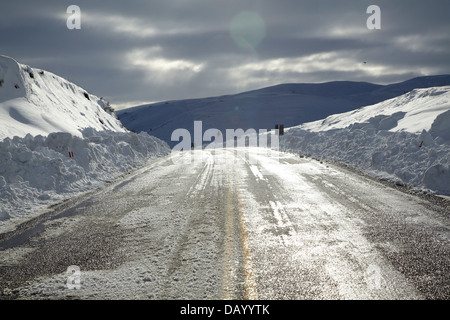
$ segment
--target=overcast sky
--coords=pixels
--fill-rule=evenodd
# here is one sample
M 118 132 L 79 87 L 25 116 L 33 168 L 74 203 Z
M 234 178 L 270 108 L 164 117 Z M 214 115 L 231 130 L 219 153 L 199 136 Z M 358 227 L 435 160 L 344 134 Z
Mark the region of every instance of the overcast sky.
M 96 95 L 105 97 L 116 107 L 130 106 L 150 102 L 231 94 L 281 83 L 296 82 L 322 82 L 340 80 L 364 81 L 383 84 L 403 81 L 420 75 L 450 74 L 450 1 L 446 0 L 368 0 L 168 0 L 126 1 L 104 0 L 68 1 L 5 0 L 0 2 L 0 54 L 11 56 L 21 63 L 48 70 L 68 79 Z M 77 4 L 81 10 L 81 30 L 69 30 L 66 24 L 68 17 L 67 6 Z M 381 29 L 368 30 L 367 21 L 371 15 L 366 12 L 369 5 L 378 5 L 381 10 Z

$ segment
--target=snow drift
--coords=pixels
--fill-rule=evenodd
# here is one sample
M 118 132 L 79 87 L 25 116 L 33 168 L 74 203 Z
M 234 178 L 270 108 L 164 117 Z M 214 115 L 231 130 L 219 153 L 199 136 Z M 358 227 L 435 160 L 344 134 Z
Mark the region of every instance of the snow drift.
M 303 124 L 299 126 L 286 129 L 286 134 L 280 138 L 280 148 L 285 151 L 296 152 L 320 158 L 324 158 L 339 161 L 365 171 L 375 176 L 415 187 L 425 191 L 430 191 L 450 196 L 450 86 L 423 89 L 416 89 L 399 97 L 349 112 L 333 115 L 321 120 Z
M 40 214 L 51 203 L 103 185 L 107 181 L 114 179 L 131 169 L 145 164 L 149 158 L 168 154 L 170 150 L 166 143 L 145 133 L 135 134 L 126 130 L 118 120 L 108 102 L 49 72 L 35 69 L 18 63 L 11 58 L 0 56 L 0 233 L 12 228 L 18 223 Z

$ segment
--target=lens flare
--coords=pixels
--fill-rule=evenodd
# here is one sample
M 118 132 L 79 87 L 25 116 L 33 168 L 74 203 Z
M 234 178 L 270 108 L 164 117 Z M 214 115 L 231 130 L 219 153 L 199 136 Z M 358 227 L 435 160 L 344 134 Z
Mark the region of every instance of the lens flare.
M 240 47 L 244 49 L 253 49 L 260 44 L 265 37 L 266 33 L 266 29 L 264 21 L 258 13 L 250 11 L 242 11 L 233 18 L 230 25 L 230 35 L 235 44 Z

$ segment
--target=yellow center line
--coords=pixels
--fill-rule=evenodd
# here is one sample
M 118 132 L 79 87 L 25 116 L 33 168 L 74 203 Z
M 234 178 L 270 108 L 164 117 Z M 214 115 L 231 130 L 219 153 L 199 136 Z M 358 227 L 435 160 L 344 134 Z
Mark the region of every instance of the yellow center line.
M 257 285 L 252 256 L 248 229 L 244 214 L 244 211 L 238 188 L 236 184 L 236 178 L 235 163 L 233 163 L 233 169 L 231 174 L 228 170 L 228 180 L 229 184 L 228 191 L 226 209 L 225 226 L 224 249 L 223 275 L 222 290 L 222 298 L 228 300 L 235 299 L 236 286 L 234 282 L 236 270 L 234 263 L 234 258 L 233 254 L 235 249 L 235 231 L 234 222 L 237 216 L 238 225 L 241 240 L 241 244 L 244 284 L 244 297 L 248 300 L 258 300 Z
M 245 219 L 242 208 L 242 205 L 239 194 L 237 196 L 239 220 L 241 236 L 243 256 L 244 283 L 245 285 L 245 299 L 250 300 L 257 300 L 258 298 L 257 286 L 250 244 L 249 235 Z
M 228 189 L 227 207 L 226 214 L 225 226 L 224 249 L 224 257 L 222 290 L 222 298 L 225 300 L 231 300 L 235 298 L 234 293 L 233 272 L 234 274 L 233 265 L 233 251 L 234 245 L 233 222 L 234 210 L 233 197 L 233 193 L 231 183 Z

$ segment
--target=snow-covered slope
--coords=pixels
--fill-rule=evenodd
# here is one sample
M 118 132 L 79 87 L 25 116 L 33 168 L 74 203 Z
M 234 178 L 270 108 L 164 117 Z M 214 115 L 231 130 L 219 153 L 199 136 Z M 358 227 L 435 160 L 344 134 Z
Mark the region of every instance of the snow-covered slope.
M 203 121 L 203 129 L 215 128 L 223 132 L 227 129 L 273 129 L 275 124 L 283 124 L 287 127 L 325 118 L 330 115 L 344 112 L 399 96 L 415 88 L 434 86 L 450 85 L 450 75 L 422 77 L 400 83 L 385 86 L 361 82 L 342 81 L 313 84 L 284 84 L 234 95 L 196 99 L 164 102 L 121 110 L 117 112 L 118 117 L 127 128 L 136 132 L 145 131 L 160 138 L 173 145 L 178 142 L 171 143 L 171 135 L 174 130 L 180 128 L 188 129 L 192 134 L 194 121 L 199 120 Z
M 20 64 L 11 58 L 0 56 L 0 234 L 14 227 L 19 223 L 44 212 L 49 204 L 91 189 L 103 186 L 106 181 L 114 179 L 131 169 L 144 165 L 150 158 L 167 154 L 171 151 L 166 143 L 145 133 L 136 134 L 126 130 L 122 125 L 107 102 L 89 93 L 72 83 L 47 71 L 39 70 Z
M 108 102 L 89 93 L 78 86 L 50 72 L 33 68 L 19 63 L 12 58 L 0 55 L 0 141 L 6 137 L 18 136 L 22 137 L 29 133 L 33 135 L 46 135 L 52 132 L 68 132 L 73 135 L 81 137 L 81 131 L 85 128 L 93 128 L 97 130 L 106 130 L 120 132 L 125 132 L 124 128 L 113 112 Z
M 444 86 L 421 89 L 416 89 L 399 97 L 349 112 L 333 115 L 321 120 L 303 124 L 296 127 L 286 129 L 286 134 L 281 138 L 280 145 L 283 150 L 302 153 L 317 157 L 335 160 L 346 163 L 376 176 L 392 180 L 424 190 L 428 190 L 450 196 L 450 86 Z
M 423 130 L 435 132 L 436 136 L 442 136 L 446 137 L 450 132 L 450 126 L 445 128 L 450 122 L 435 122 L 436 118 L 443 113 L 448 112 L 450 117 L 449 107 L 450 103 L 450 92 L 448 86 L 425 89 L 417 89 L 399 97 L 353 111 L 330 116 L 325 119 L 301 125 L 300 128 L 312 131 L 322 131 L 345 128 L 352 126 L 370 126 L 378 130 L 388 130 L 392 132 L 404 131 L 414 133 L 421 133 Z

